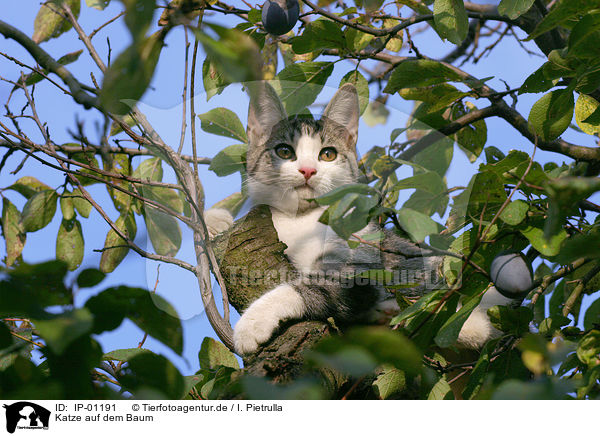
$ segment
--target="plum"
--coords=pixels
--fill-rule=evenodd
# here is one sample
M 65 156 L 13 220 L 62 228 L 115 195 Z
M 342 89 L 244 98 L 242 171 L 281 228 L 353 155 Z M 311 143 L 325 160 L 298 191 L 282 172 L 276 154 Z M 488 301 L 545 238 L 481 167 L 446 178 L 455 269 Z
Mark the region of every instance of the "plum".
M 500 293 L 509 298 L 514 298 L 521 297 L 531 288 L 533 281 L 531 266 L 524 256 L 520 252 L 504 251 L 497 254 L 490 266 L 490 276 L 496 288 Z
M 290 31 L 295 25 L 299 16 L 299 5 L 297 0 L 266 0 L 262 8 L 262 22 L 266 31 L 274 35 L 281 35 Z

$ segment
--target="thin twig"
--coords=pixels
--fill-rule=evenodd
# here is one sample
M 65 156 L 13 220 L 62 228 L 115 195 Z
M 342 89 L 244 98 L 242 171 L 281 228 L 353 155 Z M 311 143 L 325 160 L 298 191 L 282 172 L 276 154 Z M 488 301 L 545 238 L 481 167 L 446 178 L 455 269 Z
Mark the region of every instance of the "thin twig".
M 181 155 L 184 143 L 187 126 L 187 114 L 186 116 L 187 104 L 186 100 L 187 98 L 187 91 L 188 69 L 189 48 L 190 44 L 188 38 L 188 32 L 187 27 L 184 27 L 185 41 L 185 50 L 184 73 L 184 80 L 182 96 L 182 123 L 179 146 L 177 151 L 178 155 Z M 196 161 L 194 158 L 194 162 Z

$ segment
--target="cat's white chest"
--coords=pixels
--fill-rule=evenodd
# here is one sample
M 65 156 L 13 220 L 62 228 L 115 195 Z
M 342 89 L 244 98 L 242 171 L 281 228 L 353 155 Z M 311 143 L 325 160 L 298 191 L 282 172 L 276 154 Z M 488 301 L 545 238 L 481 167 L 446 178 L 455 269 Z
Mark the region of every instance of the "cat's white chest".
M 279 239 L 287 245 L 285 253 L 299 270 L 303 272 L 309 272 L 316 259 L 323 254 L 327 243 L 328 235 L 331 239 L 331 229 L 318 221 L 319 218 L 323 212 L 323 209 L 319 208 L 312 210 L 308 213 L 296 216 L 287 215 L 272 208 L 272 220 L 278 235 Z

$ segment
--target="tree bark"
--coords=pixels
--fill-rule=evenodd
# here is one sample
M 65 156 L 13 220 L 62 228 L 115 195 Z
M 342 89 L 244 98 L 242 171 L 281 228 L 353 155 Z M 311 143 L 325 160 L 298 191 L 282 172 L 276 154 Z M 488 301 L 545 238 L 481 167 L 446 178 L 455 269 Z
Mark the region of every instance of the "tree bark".
M 256 299 L 279 284 L 294 276 L 298 272 L 283 253 L 287 246 L 279 240 L 272 222 L 270 209 L 266 206 L 261 206 L 251 210 L 246 216 L 236 221 L 228 231 L 217 236 L 212 242 L 228 292 L 229 301 L 240 314 Z M 286 384 L 308 373 L 321 379 L 324 388 L 331 398 L 375 398 L 371 386 L 375 375 L 357 380 L 327 368 L 318 367 L 316 375 L 305 363 L 305 353 L 324 337 L 337 331 L 332 319 L 328 321 L 291 321 L 282 325 L 277 333 L 253 355 L 244 357 L 245 373 L 252 376 L 266 377 L 278 384 Z M 405 259 L 404 266 L 410 269 L 419 269 L 417 259 Z M 400 289 L 400 291 L 414 296 L 423 294 L 425 289 Z M 406 392 L 410 398 L 414 398 L 414 392 Z
M 272 222 L 270 209 L 266 206 L 261 206 L 251 210 L 246 216 L 236 221 L 228 231 L 217 236 L 213 243 L 223 278 L 226 284 L 230 303 L 241 314 L 254 300 L 295 274 L 296 270 L 283 253 L 287 246 L 279 240 Z M 304 362 L 303 353 L 331 331 L 328 323 L 319 321 L 296 321 L 285 324 L 274 337 L 253 355 L 244 357 L 245 371 L 251 375 L 267 377 L 278 383 L 287 383 L 297 378 L 302 372 Z

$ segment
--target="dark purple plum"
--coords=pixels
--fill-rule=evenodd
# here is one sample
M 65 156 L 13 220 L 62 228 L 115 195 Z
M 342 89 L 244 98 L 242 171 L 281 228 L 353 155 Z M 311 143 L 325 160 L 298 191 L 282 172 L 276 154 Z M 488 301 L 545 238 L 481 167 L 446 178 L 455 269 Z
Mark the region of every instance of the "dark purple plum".
M 513 298 L 520 296 L 528 291 L 533 284 L 533 280 L 531 266 L 522 254 L 518 252 L 504 251 L 498 254 L 491 263 L 490 270 L 490 276 L 497 290 L 506 297 Z
M 266 0 L 262 8 L 262 22 L 265 29 L 268 32 L 275 35 L 281 35 L 290 31 L 295 25 L 299 16 L 299 5 L 297 0 Z

